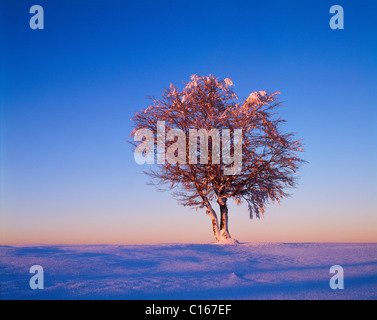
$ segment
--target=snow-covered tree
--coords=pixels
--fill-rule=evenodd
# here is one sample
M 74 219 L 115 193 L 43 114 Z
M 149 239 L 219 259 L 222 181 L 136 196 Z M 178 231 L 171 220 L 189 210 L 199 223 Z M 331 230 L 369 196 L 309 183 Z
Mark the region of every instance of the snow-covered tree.
M 204 208 L 211 219 L 216 241 L 220 243 L 235 243 L 228 230 L 228 199 L 232 199 L 238 204 L 245 202 L 248 206 L 250 218 L 262 216 L 267 202 L 278 202 L 288 195 L 285 189 L 295 186 L 295 174 L 302 161 L 296 154 L 302 150 L 302 142 L 293 139 L 293 133 L 283 133 L 281 124 L 285 121 L 277 117 L 275 110 L 279 105 L 276 96 L 278 92 L 270 94 L 264 91 L 254 92 L 240 102 L 232 89 L 233 84 L 230 79 L 220 80 L 212 76 L 201 76 L 193 75 L 190 82 L 181 91 L 172 84 L 163 92 L 161 100 L 151 97 L 152 105 L 133 116 L 134 128 L 131 134 L 135 140 L 146 144 L 146 132 L 153 132 L 149 147 L 152 151 L 152 162 L 157 163 L 144 172 L 151 177 L 151 183 L 157 185 L 160 190 L 173 190 L 173 194 L 182 205 L 197 208 Z M 214 208 L 215 202 L 219 207 L 219 217 Z M 136 142 L 132 142 L 136 150 L 141 146 Z M 184 139 L 177 133 L 183 133 L 188 139 Z M 189 145 L 195 140 L 195 148 Z M 147 147 L 142 155 L 147 155 Z M 164 125 L 163 131 L 160 124 Z

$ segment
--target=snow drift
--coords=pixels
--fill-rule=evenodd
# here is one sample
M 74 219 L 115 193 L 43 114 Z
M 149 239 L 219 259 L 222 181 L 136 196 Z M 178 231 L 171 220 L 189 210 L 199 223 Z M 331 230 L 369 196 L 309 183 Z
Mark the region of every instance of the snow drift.
M 0 246 L 1 299 L 377 299 L 377 244 L 344 244 L 314 243 L 310 244 L 268 243 L 251 244 L 246 243 L 237 245 L 193 244 L 127 245 L 92 245 L 26 246 L 20 247 Z M 35 264 L 42 265 L 44 272 L 44 290 L 31 290 L 29 286 L 30 274 L 30 267 Z M 332 290 L 329 285 L 329 281 L 332 276 L 329 272 L 331 265 L 341 265 L 344 269 L 344 290 Z

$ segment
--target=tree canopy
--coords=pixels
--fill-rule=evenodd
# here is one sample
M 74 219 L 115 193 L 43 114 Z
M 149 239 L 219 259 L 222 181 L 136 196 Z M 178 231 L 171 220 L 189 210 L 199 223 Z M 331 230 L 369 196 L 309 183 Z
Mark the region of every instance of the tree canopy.
M 288 196 L 287 189 L 295 186 L 297 170 L 304 161 L 297 156 L 302 150 L 302 142 L 293 138 L 293 133 L 283 133 L 282 123 L 286 122 L 277 116 L 276 109 L 282 104 L 276 100 L 279 92 L 270 93 L 263 91 L 253 92 L 245 99 L 239 100 L 232 88 L 233 82 L 229 79 L 220 80 L 213 76 L 202 76 L 194 75 L 181 91 L 172 84 L 163 93 L 161 99 L 151 98 L 153 104 L 133 116 L 134 128 L 130 136 L 135 136 L 143 130 L 153 133 L 153 142 L 150 146 L 152 156 L 158 163 L 144 172 L 151 177 L 151 182 L 163 190 L 173 190 L 173 195 L 182 205 L 197 208 L 206 208 L 206 212 L 211 218 L 215 237 L 218 242 L 236 242 L 231 238 L 228 228 L 228 199 L 232 199 L 238 204 L 245 202 L 248 206 L 250 218 L 262 216 L 268 202 L 278 202 Z M 220 225 L 213 205 L 216 201 L 219 205 L 220 215 Z M 133 142 L 136 151 L 139 144 Z M 161 123 L 165 127 L 161 131 Z M 144 155 L 149 151 L 144 149 Z

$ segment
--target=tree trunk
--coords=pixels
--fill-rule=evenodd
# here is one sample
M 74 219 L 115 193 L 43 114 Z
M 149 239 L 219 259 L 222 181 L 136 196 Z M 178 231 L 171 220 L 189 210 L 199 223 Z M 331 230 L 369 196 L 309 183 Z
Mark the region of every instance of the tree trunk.
M 217 215 L 215 211 L 214 211 L 210 202 L 208 201 L 205 202 L 206 208 L 206 214 L 211 217 L 214 235 L 217 243 L 227 244 L 231 244 L 238 243 L 238 241 L 234 239 L 232 239 L 229 233 L 228 228 L 228 210 L 226 204 L 226 199 L 221 206 L 220 204 L 221 221 L 220 225 L 220 229 L 219 226 Z
M 221 241 L 219 242 L 228 243 L 238 243 L 238 241 L 237 240 L 232 238 L 229 232 L 228 227 L 228 210 L 226 202 L 227 202 L 227 199 L 221 199 L 217 202 L 219 203 L 220 211 L 220 229 Z
M 215 238 L 218 243 L 221 239 L 221 236 L 218 223 L 218 219 L 216 213 L 210 204 L 207 204 L 207 209 L 206 214 L 209 215 L 212 221 L 212 225 Z
M 221 237 L 227 239 L 227 238 L 231 238 L 228 228 L 228 209 L 226 204 L 222 204 L 224 205 L 220 205 L 220 231 Z

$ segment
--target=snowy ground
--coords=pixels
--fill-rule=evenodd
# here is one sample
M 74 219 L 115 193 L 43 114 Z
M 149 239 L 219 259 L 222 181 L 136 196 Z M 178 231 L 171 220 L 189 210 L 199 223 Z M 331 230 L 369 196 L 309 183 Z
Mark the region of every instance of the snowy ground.
M 0 265 L 1 299 L 377 299 L 377 244 L 326 244 L 320 243 L 302 244 L 269 243 L 255 244 L 247 243 L 238 245 L 192 244 L 138 245 L 114 246 L 110 245 L 68 246 L 34 246 L 22 247 L 0 246 Z M 44 270 L 44 290 L 30 290 L 29 283 L 31 276 L 29 269 L 33 264 L 41 265 Z M 328 272 L 332 265 L 341 265 L 344 269 L 344 290 L 332 290 L 328 284 L 332 275 Z

